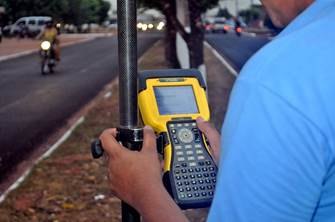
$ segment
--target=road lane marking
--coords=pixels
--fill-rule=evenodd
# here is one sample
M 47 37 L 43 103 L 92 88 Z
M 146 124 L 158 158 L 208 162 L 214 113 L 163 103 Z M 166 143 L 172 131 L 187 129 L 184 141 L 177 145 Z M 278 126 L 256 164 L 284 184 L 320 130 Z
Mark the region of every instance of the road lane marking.
M 238 74 L 237 70 L 234 69 L 227 61 L 224 57 L 219 54 L 217 50 L 212 47 L 206 40 L 205 43 L 204 41 L 206 47 L 210 49 L 215 56 L 216 57 L 217 57 L 224 66 L 226 66 L 230 73 L 236 77 L 238 76 Z
M 20 186 L 23 181 L 29 176 L 33 168 L 43 160 L 47 158 L 61 145 L 70 137 L 73 132 L 79 125 L 83 123 L 85 119 L 84 116 L 83 116 L 78 119 L 62 137 L 49 149 L 39 158 L 33 163 L 31 167 L 30 167 L 24 172 L 22 176 L 19 177 L 6 191 L 1 194 L 0 199 L 0 203 L 2 203 L 6 198 L 9 194 L 11 192 Z

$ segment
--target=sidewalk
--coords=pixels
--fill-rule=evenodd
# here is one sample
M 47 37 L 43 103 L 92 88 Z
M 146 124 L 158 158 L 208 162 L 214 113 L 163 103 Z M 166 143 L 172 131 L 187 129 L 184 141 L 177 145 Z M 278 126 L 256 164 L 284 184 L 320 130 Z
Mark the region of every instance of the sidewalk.
M 30 39 L 24 38 L 26 39 L 12 38 L 4 38 L 2 42 L 1 44 L 0 42 L 0 62 L 8 59 L 13 58 L 32 53 L 39 50 L 40 46 L 40 40 Z M 61 46 L 63 47 L 69 45 L 82 42 L 85 41 L 89 41 L 99 37 L 109 36 L 113 34 L 107 34 L 99 33 L 97 34 L 62 34 L 60 37 Z
M 120 201 L 110 193 L 106 176 L 107 175 L 103 160 L 92 160 L 90 153 L 90 145 L 92 138 L 96 138 L 104 129 L 118 124 L 118 86 L 115 80 L 89 105 L 88 111 L 84 113 L 85 121 L 74 130 L 69 138 L 49 157 L 41 161 L 35 166 L 30 174 L 18 188 L 10 193 L 4 202 L 0 204 L 0 222 L 45 221 L 61 222 L 66 221 L 96 221 L 107 222 L 120 221 Z M 227 100 L 235 76 L 228 74 L 228 71 L 207 48 L 205 52 L 208 76 L 208 92 L 213 121 L 219 128 L 226 108 Z M 156 69 L 165 67 L 164 58 L 163 43 L 161 42 L 148 51 L 140 61 L 140 69 Z M 198 222 L 205 221 L 208 210 L 191 210 L 185 211 L 191 221 Z

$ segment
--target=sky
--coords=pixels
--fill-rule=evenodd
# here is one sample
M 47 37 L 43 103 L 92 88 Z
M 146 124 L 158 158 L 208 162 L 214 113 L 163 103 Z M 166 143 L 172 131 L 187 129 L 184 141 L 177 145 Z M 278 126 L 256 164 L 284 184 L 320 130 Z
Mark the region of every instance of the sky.
M 249 8 L 249 7 L 251 3 L 256 4 L 260 4 L 260 1 L 258 0 L 224 0 L 220 0 L 220 4 L 223 8 L 227 7 L 229 11 L 233 14 L 235 14 L 236 11 L 236 4 L 241 11 L 242 8 L 243 9 Z M 116 11 L 116 4 L 117 0 L 105 0 L 111 2 L 112 6 L 112 11 Z M 236 2 L 237 1 L 237 5 L 236 3 Z

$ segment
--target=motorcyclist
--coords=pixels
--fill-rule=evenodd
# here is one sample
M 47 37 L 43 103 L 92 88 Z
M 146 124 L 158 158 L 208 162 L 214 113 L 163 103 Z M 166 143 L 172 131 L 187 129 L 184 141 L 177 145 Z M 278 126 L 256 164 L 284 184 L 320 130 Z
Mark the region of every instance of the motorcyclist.
M 50 21 L 46 22 L 46 25 L 44 29 L 39 36 L 39 40 L 40 39 L 43 41 L 49 41 L 52 45 L 56 61 L 60 61 L 60 41 L 58 37 L 58 31 L 54 25 L 54 23 L 51 19 Z

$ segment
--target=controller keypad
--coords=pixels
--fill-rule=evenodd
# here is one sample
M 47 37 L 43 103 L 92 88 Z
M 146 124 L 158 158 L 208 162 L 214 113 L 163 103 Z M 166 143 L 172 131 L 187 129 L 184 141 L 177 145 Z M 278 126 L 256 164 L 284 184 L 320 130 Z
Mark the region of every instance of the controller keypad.
M 207 150 L 206 149 L 201 133 L 196 126 L 196 121 L 189 121 L 189 122 L 174 124 L 176 123 L 167 124 L 172 145 L 174 147 L 173 158 L 173 168 L 172 175 L 174 179 L 174 183 L 179 200 L 184 201 L 197 201 L 205 199 L 212 199 L 214 194 L 216 179 L 217 168 Z

